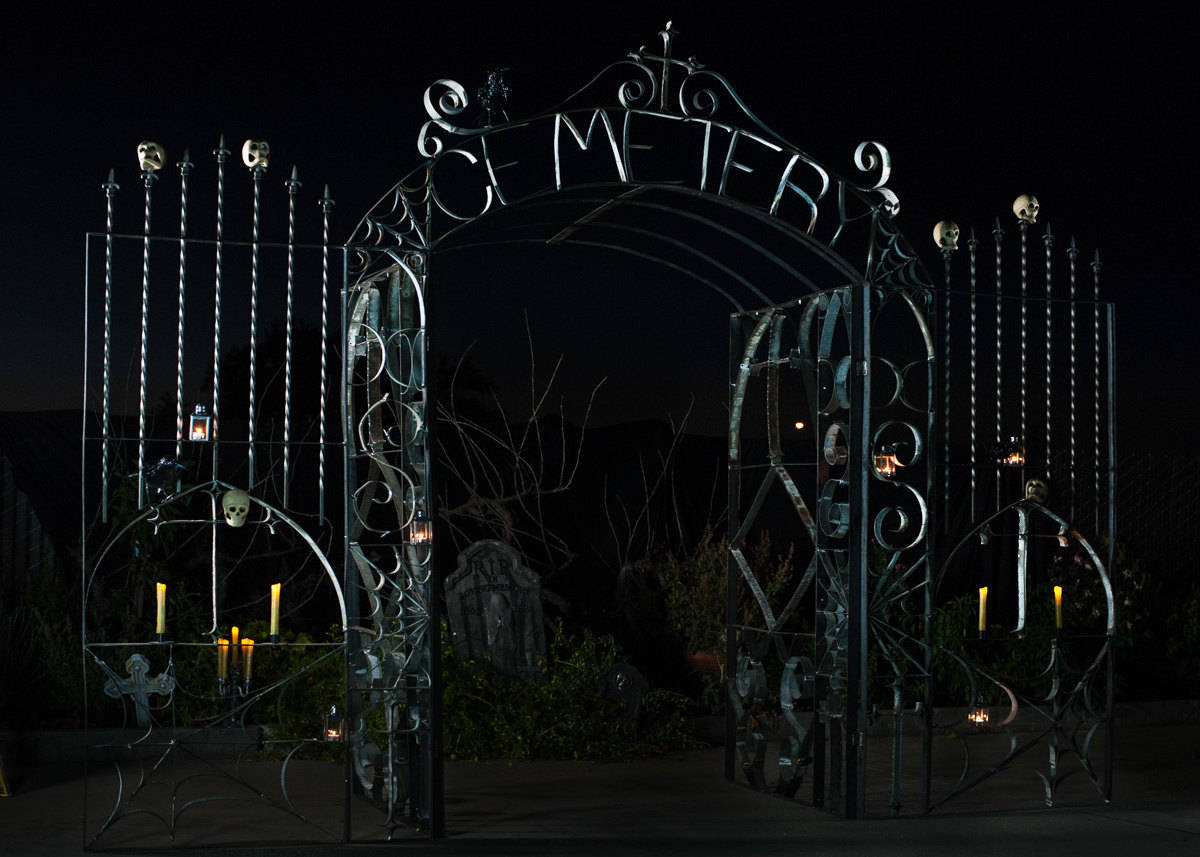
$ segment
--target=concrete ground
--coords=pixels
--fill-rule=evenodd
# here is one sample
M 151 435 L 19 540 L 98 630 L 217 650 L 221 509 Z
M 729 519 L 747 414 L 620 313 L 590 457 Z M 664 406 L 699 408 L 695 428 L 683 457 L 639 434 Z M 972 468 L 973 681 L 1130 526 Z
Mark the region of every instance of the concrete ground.
M 214 856 L 360 854 L 393 847 L 410 854 L 769 855 L 777 854 L 916 855 L 993 855 L 1066 853 L 1091 856 L 1200 854 L 1200 722 L 1122 727 L 1117 737 L 1113 802 L 1106 805 L 1081 771 L 1064 781 L 1054 807 L 1047 808 L 1035 768 L 1046 770 L 1045 744 L 929 816 L 888 817 L 890 738 L 872 738 L 868 747 L 868 810 L 882 817 L 854 822 L 804 804 L 757 792 L 723 778 L 723 750 L 714 748 L 621 763 L 563 762 L 447 763 L 447 839 L 431 842 L 400 832 L 402 842 L 366 846 L 341 844 L 344 784 L 341 767 L 318 761 L 293 760 L 287 778 L 289 796 L 303 821 L 280 808 L 277 762 L 246 767 L 241 784 L 218 772 L 230 763 L 180 762 L 171 771 L 172 786 L 145 784 L 133 808 L 147 810 L 123 818 L 95 840 L 92 848 L 118 854 L 164 854 L 197 847 Z M 53 763 L 29 769 L 11 797 L 0 798 L 0 856 L 81 854 L 85 835 L 93 836 L 111 810 L 116 776 L 113 764 L 94 766 L 86 788 L 80 763 Z M 952 789 L 962 765 L 962 742 L 945 738 L 936 744 L 934 792 L 941 795 Z M 985 772 L 1005 751 L 1007 737 L 995 733 L 971 738 L 972 774 Z M 354 838 L 383 836 L 376 810 L 355 800 L 352 816 Z M 174 843 L 151 811 L 167 816 L 180 811 Z M 125 765 L 126 789 L 135 783 L 136 769 Z M 300 846 L 272 844 L 305 839 L 319 844 Z M 1078 769 L 1072 757 L 1063 769 Z

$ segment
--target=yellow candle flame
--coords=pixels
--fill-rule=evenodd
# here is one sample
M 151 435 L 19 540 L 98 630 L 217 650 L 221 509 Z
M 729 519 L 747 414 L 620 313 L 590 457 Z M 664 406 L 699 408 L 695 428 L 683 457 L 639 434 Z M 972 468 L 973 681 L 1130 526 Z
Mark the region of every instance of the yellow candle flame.
M 279 632 L 279 618 L 281 583 L 277 582 L 271 585 L 270 631 L 269 632 L 272 637 L 276 637 Z
M 1057 584 L 1054 588 L 1056 624 L 1056 629 L 1062 629 L 1063 625 L 1062 602 L 1063 587 Z
M 988 587 L 984 586 L 979 588 L 979 614 L 978 631 L 985 632 L 987 628 L 987 599 Z
M 230 658 L 231 666 L 236 668 L 238 661 L 238 652 L 240 647 L 239 642 L 239 630 L 238 626 L 231 626 L 231 641 Z
M 158 581 L 156 585 L 157 610 L 156 627 L 156 634 L 160 635 L 165 634 L 166 618 L 166 584 Z
M 227 678 L 228 672 L 228 667 L 229 649 L 230 643 L 228 639 L 220 638 L 218 641 L 217 662 L 218 677 L 223 680 Z

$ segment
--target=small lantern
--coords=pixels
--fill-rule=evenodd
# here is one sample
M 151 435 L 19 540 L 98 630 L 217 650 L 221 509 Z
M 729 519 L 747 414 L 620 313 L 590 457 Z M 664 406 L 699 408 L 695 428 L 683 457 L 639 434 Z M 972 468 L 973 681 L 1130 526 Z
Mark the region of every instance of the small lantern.
M 890 479 L 894 477 L 899 467 L 903 466 L 897 457 L 895 445 L 886 445 L 873 457 L 875 470 L 878 475 L 885 479 Z
M 988 723 L 989 717 L 988 707 L 981 693 L 969 711 L 967 717 L 969 721 L 977 725 L 984 725 Z
M 1000 447 L 998 451 L 997 463 L 1004 467 L 1019 468 L 1025 466 L 1025 450 L 1019 438 L 1011 436 Z
M 337 705 L 333 705 L 324 717 L 322 737 L 324 741 L 331 742 L 341 741 L 343 736 L 344 726 L 344 720 L 341 711 Z
M 189 418 L 189 437 L 192 442 L 208 442 L 211 437 L 211 417 L 207 413 L 205 405 L 195 405 L 194 413 Z
M 431 542 L 433 534 L 432 522 L 427 518 L 423 509 L 418 508 L 415 512 L 409 528 L 409 541 L 414 544 L 427 544 Z

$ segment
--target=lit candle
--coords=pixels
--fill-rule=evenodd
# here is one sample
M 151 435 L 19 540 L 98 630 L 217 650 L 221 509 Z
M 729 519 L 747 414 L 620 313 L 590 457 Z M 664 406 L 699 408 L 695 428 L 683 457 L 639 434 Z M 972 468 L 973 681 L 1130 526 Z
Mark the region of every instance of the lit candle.
M 238 661 L 239 639 L 239 628 L 236 626 L 231 626 L 231 647 L 230 651 L 231 659 L 231 666 L 236 669 Z
M 278 582 L 271 585 L 270 636 L 273 638 L 277 636 L 279 631 L 279 613 L 280 601 L 281 583 Z
M 984 586 L 979 588 L 979 616 L 978 629 L 981 634 L 985 632 L 987 628 L 987 599 L 988 587 Z
M 165 634 L 166 618 L 166 584 L 158 581 L 156 585 L 157 608 L 156 629 L 156 634 L 161 635 Z
M 251 678 L 252 660 L 254 642 L 251 638 L 242 639 L 242 649 L 244 666 L 243 671 L 244 676 L 247 680 Z
M 1060 584 L 1053 587 L 1055 606 L 1056 629 L 1063 629 L 1062 598 L 1063 588 Z
M 217 664 L 218 677 L 222 680 L 226 680 L 228 673 L 229 645 L 229 640 L 221 637 L 218 641 Z

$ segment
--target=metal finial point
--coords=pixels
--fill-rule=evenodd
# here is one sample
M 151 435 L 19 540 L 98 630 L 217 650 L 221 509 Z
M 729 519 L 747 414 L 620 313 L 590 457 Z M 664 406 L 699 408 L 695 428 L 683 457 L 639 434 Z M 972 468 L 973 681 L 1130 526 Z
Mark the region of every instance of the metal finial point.
M 1050 223 L 1047 222 L 1045 232 L 1043 239 L 1044 244 L 1048 247 L 1052 246 L 1053 241 L 1053 237 Z
M 303 185 L 298 178 L 298 170 L 296 165 L 293 165 L 289 179 L 285 181 L 285 185 L 290 193 L 293 193 Z
M 319 203 L 326 212 L 335 205 L 335 202 L 330 195 L 329 186 L 325 184 L 323 195 Z
M 1004 235 L 1004 231 L 1001 224 L 999 216 L 995 217 L 995 223 L 993 231 L 993 235 L 998 239 Z
M 181 161 L 178 164 L 181 174 L 186 176 L 190 171 L 194 165 L 190 159 L 190 149 L 185 148 Z
M 978 243 L 977 240 L 974 225 L 969 230 L 969 246 L 974 246 Z
M 1076 239 L 1073 234 L 1070 239 L 1070 244 L 1067 252 L 1073 256 L 1077 256 L 1079 250 L 1077 246 Z
M 1091 264 L 1094 270 L 1099 270 L 1101 266 L 1100 256 L 1098 248 L 1094 251 L 1094 257 Z
M 106 194 L 110 196 L 118 190 L 119 186 L 115 180 L 115 170 L 111 168 L 109 169 L 106 181 L 100 186 L 105 190 Z
M 213 151 L 219 163 L 225 163 L 231 151 L 226 146 L 225 136 L 221 133 L 217 146 Z

